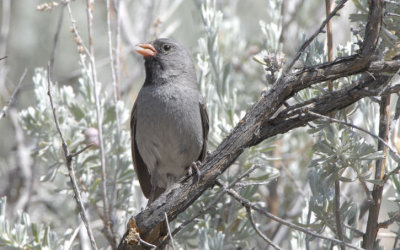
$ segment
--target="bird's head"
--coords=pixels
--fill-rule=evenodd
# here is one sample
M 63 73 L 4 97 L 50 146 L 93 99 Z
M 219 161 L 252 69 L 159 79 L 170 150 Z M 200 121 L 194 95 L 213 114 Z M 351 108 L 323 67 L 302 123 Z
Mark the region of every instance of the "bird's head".
M 174 40 L 166 38 L 161 38 L 148 43 L 137 44 L 136 51 L 144 57 L 145 61 L 146 77 L 146 81 L 153 80 L 151 81 L 159 84 L 177 77 L 190 77 L 196 79 L 194 65 L 190 53 L 182 46 Z

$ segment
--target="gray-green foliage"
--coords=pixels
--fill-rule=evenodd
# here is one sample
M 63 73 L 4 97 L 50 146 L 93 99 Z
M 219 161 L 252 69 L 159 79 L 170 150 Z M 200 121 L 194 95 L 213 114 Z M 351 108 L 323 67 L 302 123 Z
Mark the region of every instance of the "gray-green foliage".
M 34 249 L 38 250 L 45 249 L 54 249 L 67 250 L 73 245 L 73 241 L 76 235 L 74 231 L 70 229 L 65 229 L 65 233 L 60 238 L 54 231 L 50 229 L 50 226 L 39 225 L 31 221 L 29 214 L 19 211 L 18 210 L 16 218 L 12 221 L 7 219 L 7 199 L 3 196 L 0 200 L 0 247 L 3 249 Z
M 376 139 L 348 126 L 321 121 L 312 123 L 310 129 L 298 129 L 281 136 L 269 139 L 245 151 L 239 159 L 219 178 L 227 185 L 251 167 L 255 167 L 254 171 L 234 187 L 245 198 L 266 208 L 271 192 L 268 186 L 272 180 L 279 182 L 277 215 L 292 220 L 319 233 L 333 237 L 337 236 L 334 215 L 334 182 L 340 180 L 343 195 L 340 208 L 345 240 L 357 245 L 361 240 L 352 228 L 359 228 L 360 203 L 365 199 L 365 188 L 375 183 L 372 175 L 375 161 L 382 157 L 382 152 L 376 150 Z M 264 58 L 279 57 L 278 63 L 283 64 L 285 60 L 279 40 L 282 32 L 282 0 L 276 0 L 267 2 L 266 19 L 259 22 L 260 34 L 246 36 L 239 18 L 235 15 L 234 2 L 205 0 L 196 2 L 201 20 L 202 33 L 199 39 L 195 61 L 197 65 L 200 89 L 207 103 L 210 120 L 209 150 L 215 149 L 241 119 L 250 105 L 257 99 L 262 89 L 282 72 L 281 68 L 270 68 Z M 40 167 L 41 181 L 47 184 L 51 183 L 55 191 L 49 195 L 54 201 L 54 206 L 66 217 L 75 219 L 69 221 L 68 230 L 56 223 L 58 236 L 46 226 L 31 223 L 27 213 L 19 213 L 15 221 L 10 222 L 5 215 L 5 198 L 0 201 L 0 246 L 32 248 L 68 249 L 73 246 L 79 222 L 65 164 L 60 138 L 56 130 L 47 93 L 48 77 L 45 69 L 36 69 L 33 80 L 35 105 L 20 111 L 21 126 L 34 140 L 35 147 L 34 154 Z M 221 189 L 215 188 L 207 191 L 172 223 L 172 227 L 181 223 L 219 198 L 218 202 L 209 210 L 190 224 L 175 237 L 176 246 L 186 249 L 248 249 L 264 247 L 265 243 L 256 234 L 249 222 L 247 213 L 243 206 L 225 194 L 221 196 Z M 117 104 L 122 131 L 117 133 L 113 95 L 103 89 L 99 91 L 104 137 L 107 172 L 107 187 L 116 229 L 124 227 L 128 216 L 137 212 L 140 205 L 141 192 L 133 171 L 130 155 L 129 110 L 121 100 Z M 61 86 L 52 81 L 51 88 L 60 127 L 71 152 L 77 151 L 85 146 L 84 132 L 89 128 L 97 128 L 94 95 L 90 77 L 89 67 L 85 66 L 76 86 Z M 91 219 L 97 219 L 96 208 L 102 211 L 101 171 L 98 148 L 91 148 L 73 159 L 73 164 Z M 256 225 L 264 232 L 275 232 L 283 248 L 304 249 L 307 244 L 319 249 L 331 248 L 329 242 L 316 240 L 294 230 L 276 226 L 263 216 L 253 212 Z M 371 99 L 365 99 L 333 115 L 337 119 L 355 124 L 376 134 L 378 122 L 377 104 Z M 337 57 L 358 53 L 357 38 L 362 37 L 367 15 L 367 1 L 353 1 L 358 11 L 350 16 L 359 29 L 347 44 L 337 48 Z M 327 62 L 326 50 L 322 40 L 315 40 L 304 52 L 299 59 L 304 66 Z M 383 39 L 379 46 L 382 51 L 388 48 L 388 56 L 395 54 L 392 46 L 399 38 L 388 30 L 398 30 L 395 20 L 389 17 L 383 30 Z M 292 98 L 289 104 L 299 103 L 327 93 L 327 83 L 322 83 L 302 91 Z M 263 50 L 254 59 L 262 65 L 255 64 L 245 52 L 253 40 L 257 40 Z M 389 182 L 394 194 L 390 200 L 398 204 L 400 197 L 400 183 L 397 178 L 391 178 Z M 334 82 L 334 87 L 339 88 L 353 84 L 360 76 L 350 76 Z M 388 157 L 388 169 L 394 169 L 398 163 Z M 278 155 L 274 156 L 275 144 L 279 144 Z M 304 41 L 305 37 L 299 33 L 297 41 Z M 120 144 L 120 156 L 118 160 L 117 140 Z M 96 231 L 96 239 L 105 238 Z M 398 7 L 394 8 L 390 11 L 398 11 Z
M 314 136 L 313 158 L 309 165 L 309 171 L 308 178 L 311 194 L 308 201 L 308 205 L 303 211 L 303 216 L 299 221 L 318 232 L 324 232 L 337 238 L 337 225 L 335 219 L 335 206 L 334 202 L 335 188 L 335 181 L 340 181 L 342 194 L 341 204 L 339 209 L 342 223 L 344 240 L 360 246 L 362 238 L 354 229 L 360 228 L 360 224 L 365 222 L 359 220 L 362 199 L 369 199 L 369 195 L 365 193 L 365 189 L 371 189 L 372 184 L 382 184 L 382 181 L 374 180 L 374 169 L 376 161 L 382 159 L 383 153 L 377 150 L 377 139 L 363 132 L 345 125 L 322 121 L 313 123 L 313 127 L 309 131 Z M 379 118 L 378 105 L 373 99 L 364 99 L 355 104 L 334 114 L 334 118 L 359 126 L 377 135 Z M 360 28 L 352 33 L 359 37 L 364 33 L 368 9 L 367 1 L 353 1 L 359 12 L 351 15 L 350 19 Z M 325 62 L 326 58 L 322 57 L 325 53 L 321 43 L 315 41 L 312 46 L 307 48 L 301 59 L 306 65 Z M 313 89 L 304 90 L 296 96 L 296 100 L 300 102 L 319 95 L 326 94 L 326 83 Z M 346 45 L 337 47 L 337 57 L 346 56 L 357 53 L 358 44 L 354 38 Z M 345 77 L 334 82 L 334 87 L 342 87 L 351 85 L 361 79 L 359 75 Z M 381 51 L 387 50 L 393 52 L 389 40 L 398 41 L 400 37 L 387 37 L 383 35 L 383 39 L 379 45 Z M 293 235 L 296 237 L 291 241 L 292 246 L 306 246 L 306 237 L 301 235 Z M 393 187 L 396 191 L 395 197 L 390 200 L 395 201 L 399 193 L 398 182 L 396 178 L 392 178 L 392 182 L 386 188 Z M 328 249 L 332 246 L 326 242 L 322 244 L 314 241 L 312 245 L 321 249 Z M 387 29 L 394 30 L 391 19 L 382 30 L 383 34 L 387 34 Z M 387 158 L 388 168 L 393 170 L 393 159 Z M 388 217 L 394 214 L 390 211 Z
M 59 134 L 57 133 L 47 91 L 48 85 L 47 72 L 42 69 L 36 69 L 33 80 L 36 105 L 20 111 L 21 124 L 24 129 L 37 140 L 37 148 L 36 153 L 40 162 L 38 164 L 46 166 L 46 170 L 41 178 L 41 182 L 57 182 L 56 187 L 61 193 L 73 194 L 69 181 Z M 106 162 L 108 176 L 107 185 L 109 199 L 113 206 L 112 210 L 122 212 L 115 222 L 117 226 L 124 225 L 127 216 L 139 206 L 132 195 L 132 190 L 131 186 L 134 175 L 130 154 L 130 138 L 129 131 L 123 130 L 119 136 L 115 127 L 116 126 L 114 102 L 112 102 L 111 94 L 105 91 L 100 91 L 100 101 L 102 108 L 102 123 L 104 134 Z M 86 146 L 84 132 L 89 128 L 97 128 L 94 99 L 92 86 L 84 73 L 84 77 L 79 79 L 79 83 L 75 90 L 70 86 L 60 86 L 56 83 L 51 83 L 51 92 L 61 130 L 71 153 L 75 152 Z M 101 203 L 103 195 L 100 187 L 101 177 L 101 168 L 97 148 L 87 150 L 75 157 L 72 163 L 75 169 L 79 185 L 83 194 L 86 204 L 93 206 L 102 207 Z M 129 111 L 120 100 L 117 104 L 121 123 L 126 124 L 129 118 Z M 116 143 L 118 135 L 121 147 L 119 164 L 117 167 L 117 150 Z M 74 202 L 70 195 L 64 197 L 69 203 Z M 65 211 L 65 213 L 74 213 L 74 211 Z M 116 194 L 111 193 L 116 189 Z

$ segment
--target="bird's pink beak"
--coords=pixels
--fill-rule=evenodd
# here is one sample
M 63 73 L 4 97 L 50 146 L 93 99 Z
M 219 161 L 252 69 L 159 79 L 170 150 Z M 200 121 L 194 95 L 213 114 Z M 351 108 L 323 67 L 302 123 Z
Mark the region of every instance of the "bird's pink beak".
M 144 43 L 136 45 L 136 52 L 140 54 L 145 57 L 152 57 L 156 55 L 157 53 L 157 51 L 151 43 Z

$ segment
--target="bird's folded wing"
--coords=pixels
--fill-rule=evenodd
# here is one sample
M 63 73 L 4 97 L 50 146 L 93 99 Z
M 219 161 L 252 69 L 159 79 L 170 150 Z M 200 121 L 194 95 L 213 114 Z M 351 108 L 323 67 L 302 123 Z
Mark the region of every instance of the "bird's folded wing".
M 150 175 L 148 171 L 148 169 L 141 156 L 138 150 L 138 148 L 136 144 L 135 136 L 136 130 L 136 102 L 132 110 L 131 117 L 130 129 L 131 133 L 131 149 L 134 166 L 141 188 L 146 198 L 149 198 L 152 188 L 150 180 Z

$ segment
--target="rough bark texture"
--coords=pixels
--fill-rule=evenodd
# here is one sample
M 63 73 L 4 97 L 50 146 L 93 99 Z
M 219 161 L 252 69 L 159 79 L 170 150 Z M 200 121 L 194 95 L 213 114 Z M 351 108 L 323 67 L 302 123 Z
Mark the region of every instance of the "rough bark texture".
M 259 100 L 252 106 L 244 117 L 218 147 L 204 161 L 201 168 L 203 174 L 197 184 L 193 176 L 186 177 L 166 190 L 160 197 L 144 210 L 131 218 L 127 231 L 122 239 L 118 249 L 128 249 L 137 241 L 131 241 L 132 235 L 129 235 L 129 231 L 136 231 L 130 225 L 135 225 L 142 234 L 147 232 L 164 220 L 164 212 L 168 215 L 170 221 L 174 219 L 189 206 L 207 189 L 213 187 L 217 178 L 234 162 L 244 149 L 253 146 L 274 135 L 285 133 L 292 129 L 303 126 L 317 118 L 306 111 L 327 115 L 333 111 L 342 109 L 367 96 L 376 95 L 373 90 L 378 88 L 387 82 L 386 77 L 376 74 L 375 78 L 367 74 L 358 82 L 353 85 L 342 89 L 287 108 L 275 114 L 285 101 L 301 90 L 321 82 L 364 72 L 394 72 L 398 70 L 400 64 L 399 60 L 386 62 L 378 61 L 371 62 L 371 58 L 375 50 L 379 36 L 383 13 L 382 0 L 370 1 L 370 10 L 364 40 L 359 53 L 355 55 L 350 56 L 285 75 L 276 82 L 268 92 L 264 92 Z
M 383 185 L 381 184 L 375 184 L 373 188 L 372 194 L 373 202 L 370 206 L 369 209 L 368 219 L 366 231 L 363 238 L 363 248 L 368 249 L 373 249 L 375 240 L 379 229 L 378 223 L 379 213 L 382 201 Z M 380 106 L 379 136 L 386 142 L 388 142 L 389 136 L 389 115 L 390 95 L 381 97 Z M 378 150 L 383 152 L 385 157 L 382 159 L 376 161 L 375 174 L 375 180 L 381 180 L 384 178 L 386 163 L 386 158 L 388 153 L 388 149 L 382 141 L 378 141 Z

